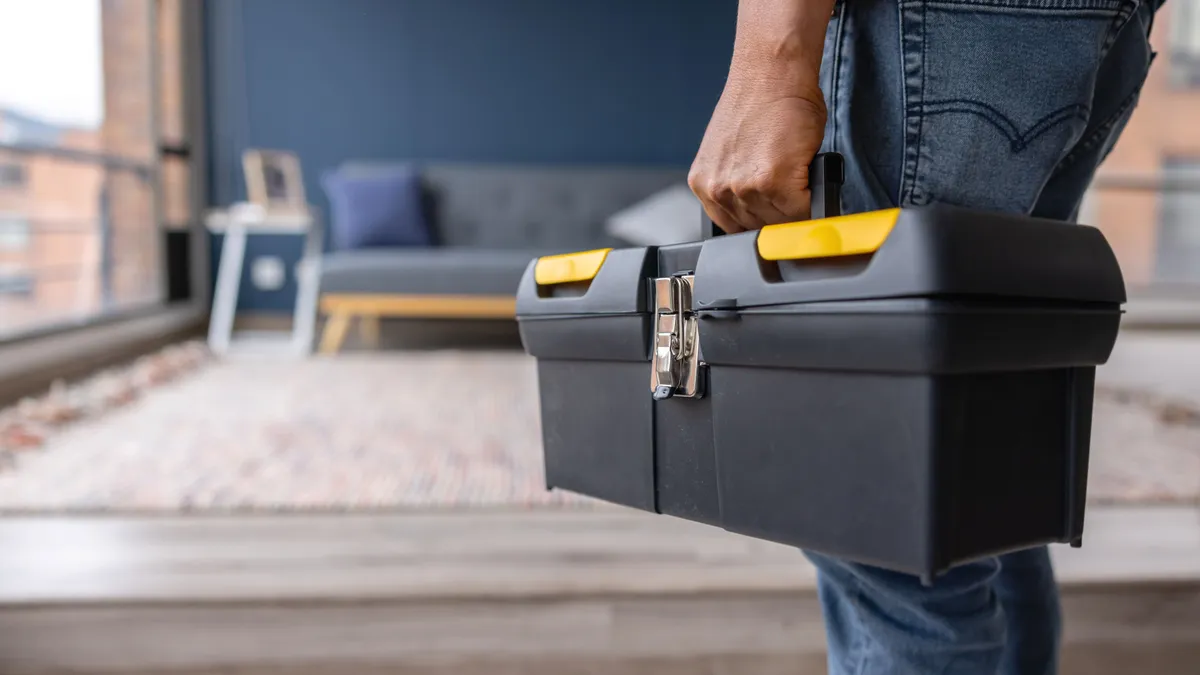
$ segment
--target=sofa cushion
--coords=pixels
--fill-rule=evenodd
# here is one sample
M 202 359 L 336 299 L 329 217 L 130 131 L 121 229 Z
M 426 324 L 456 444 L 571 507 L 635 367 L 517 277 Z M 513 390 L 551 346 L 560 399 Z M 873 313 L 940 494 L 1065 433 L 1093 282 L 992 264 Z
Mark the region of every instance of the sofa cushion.
M 524 271 L 533 259 L 556 251 L 507 250 L 503 251 L 457 248 L 409 249 L 400 248 L 337 252 L 325 256 L 322 262 L 321 293 L 515 295 Z
M 366 175 L 353 175 L 338 171 L 327 173 L 321 180 L 331 203 L 332 217 L 332 237 L 334 248 L 341 250 L 381 247 L 429 246 L 434 243 L 424 209 L 421 177 L 415 168 L 396 164 L 389 170 Z

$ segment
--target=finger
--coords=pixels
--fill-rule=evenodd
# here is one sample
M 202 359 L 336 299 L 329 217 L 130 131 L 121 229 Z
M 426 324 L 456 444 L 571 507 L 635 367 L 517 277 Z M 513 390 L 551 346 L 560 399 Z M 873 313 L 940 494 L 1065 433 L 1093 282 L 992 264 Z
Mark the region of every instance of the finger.
M 757 182 L 752 184 L 753 190 L 749 190 L 744 198 L 753 213 L 771 224 L 795 222 L 809 219 L 811 211 L 811 193 L 809 189 L 807 169 L 790 174 L 777 174 L 769 177 L 763 176 L 756 177 Z
M 767 224 L 751 212 L 747 204 L 737 193 L 733 187 L 726 186 L 716 191 L 715 203 L 730 215 L 739 231 L 756 230 Z
M 705 167 L 698 158 L 689 173 L 688 184 L 692 191 L 699 200 L 702 207 L 714 224 L 727 234 L 733 234 L 744 230 L 739 224 L 736 216 L 720 204 L 714 195 L 719 182 L 708 177 Z
M 767 225 L 789 222 L 795 218 L 790 218 L 785 212 L 776 207 L 775 202 L 772 198 L 761 193 L 743 198 L 746 208 L 755 219 Z
M 809 189 L 798 189 L 785 191 L 772 197 L 771 202 L 772 207 L 784 218 L 778 222 L 783 223 L 807 220 L 811 218 L 811 200 L 812 194 Z
M 730 213 L 719 204 L 709 199 L 702 199 L 702 205 L 709 216 L 718 227 L 727 234 L 735 234 L 745 230 L 738 223 L 737 219 L 734 215 Z
M 714 195 L 720 191 L 715 182 L 693 181 L 693 190 L 699 199 L 706 212 L 716 225 L 728 234 L 734 234 L 745 230 L 737 213 L 731 210 Z

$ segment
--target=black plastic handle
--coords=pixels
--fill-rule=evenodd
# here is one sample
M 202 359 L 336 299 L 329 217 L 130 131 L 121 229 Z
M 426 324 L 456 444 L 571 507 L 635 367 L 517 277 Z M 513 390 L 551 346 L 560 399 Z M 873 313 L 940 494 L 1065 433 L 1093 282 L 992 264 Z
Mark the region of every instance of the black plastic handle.
M 845 172 L 844 157 L 839 153 L 831 152 L 817 155 L 810 166 L 809 177 L 811 196 L 811 219 L 817 219 L 841 215 L 841 189 L 845 181 Z M 702 208 L 701 227 L 701 239 L 707 239 L 725 234 L 715 223 Z

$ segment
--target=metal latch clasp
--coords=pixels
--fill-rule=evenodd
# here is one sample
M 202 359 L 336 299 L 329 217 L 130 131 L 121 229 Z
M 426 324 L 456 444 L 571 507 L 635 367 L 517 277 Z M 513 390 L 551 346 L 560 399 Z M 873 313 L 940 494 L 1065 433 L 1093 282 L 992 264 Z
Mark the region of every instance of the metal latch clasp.
M 700 360 L 698 334 L 698 318 L 692 310 L 692 292 L 694 278 L 691 274 L 654 279 L 655 330 L 652 355 L 651 391 L 655 400 L 663 400 L 674 397 L 699 398 L 703 394 L 700 384 Z

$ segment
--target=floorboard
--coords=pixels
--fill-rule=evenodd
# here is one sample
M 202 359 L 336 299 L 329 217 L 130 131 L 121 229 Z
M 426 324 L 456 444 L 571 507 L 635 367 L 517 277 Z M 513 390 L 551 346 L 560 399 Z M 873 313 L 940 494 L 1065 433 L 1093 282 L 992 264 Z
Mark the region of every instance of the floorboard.
M 294 675 L 397 673 L 420 675 L 536 673 L 769 675 L 822 672 L 823 634 L 812 570 L 796 551 L 685 522 L 612 509 L 589 512 L 520 512 L 175 518 L 7 519 L 0 521 L 0 673 L 7 675 L 211 674 Z M 1200 513 L 1186 509 L 1095 509 L 1090 512 L 1084 549 L 1054 548 L 1067 618 L 1065 673 L 1130 673 L 1129 663 L 1160 675 L 1194 675 L 1200 652 Z
M 0 604 L 169 601 L 174 602 L 273 600 L 366 600 L 384 598 L 522 598 L 588 594 L 735 592 L 812 588 L 815 573 L 794 549 L 675 519 L 616 509 L 593 511 L 460 512 L 360 515 L 146 518 L 9 518 L 0 520 Z M 1063 583 L 1134 583 L 1200 580 L 1200 509 L 1175 508 L 1091 509 L 1082 550 L 1052 547 Z

